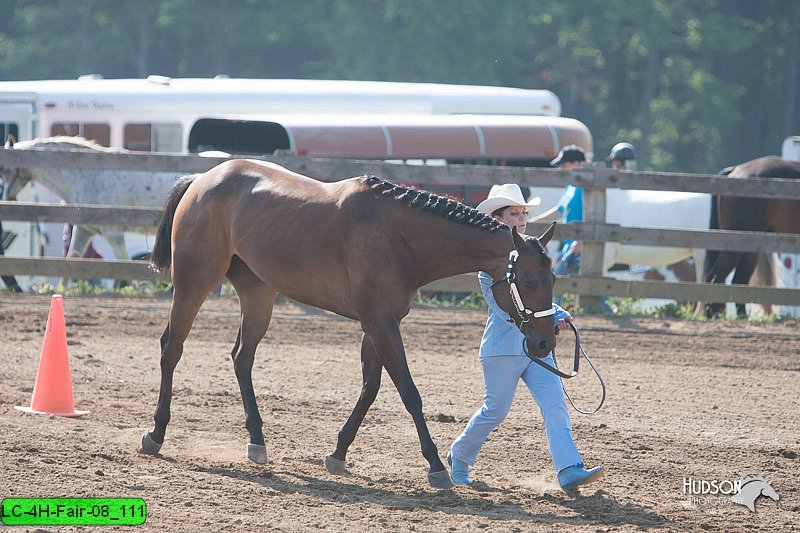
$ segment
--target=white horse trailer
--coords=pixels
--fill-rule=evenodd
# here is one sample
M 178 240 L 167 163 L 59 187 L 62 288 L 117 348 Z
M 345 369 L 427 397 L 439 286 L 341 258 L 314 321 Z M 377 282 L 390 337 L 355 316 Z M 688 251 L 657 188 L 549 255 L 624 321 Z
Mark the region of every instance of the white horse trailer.
M 167 152 L 188 152 L 190 131 L 199 119 L 210 116 L 284 114 L 385 114 L 418 115 L 470 114 L 561 116 L 561 103 L 554 93 L 544 90 L 421 83 L 321 80 L 255 79 L 175 79 L 153 75 L 145 79 L 103 79 L 92 75 L 74 80 L 9 81 L 0 83 L 0 131 L 5 135 L 12 133 L 19 140 L 27 140 L 37 136 L 70 135 L 91 138 L 103 145 L 137 150 Z

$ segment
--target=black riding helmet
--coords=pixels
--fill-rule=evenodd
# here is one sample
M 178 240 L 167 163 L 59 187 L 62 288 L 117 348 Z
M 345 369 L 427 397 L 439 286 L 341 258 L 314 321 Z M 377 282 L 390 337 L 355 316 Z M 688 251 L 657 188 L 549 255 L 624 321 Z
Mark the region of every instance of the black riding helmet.
M 636 159 L 636 153 L 632 144 L 625 142 L 615 144 L 606 160 L 608 162 L 615 160 L 623 161 Z
M 562 148 L 560 152 L 556 158 L 549 162 L 552 167 L 557 167 L 566 162 L 574 162 L 578 161 L 582 162 L 586 161 L 584 150 L 575 144 L 571 144 Z

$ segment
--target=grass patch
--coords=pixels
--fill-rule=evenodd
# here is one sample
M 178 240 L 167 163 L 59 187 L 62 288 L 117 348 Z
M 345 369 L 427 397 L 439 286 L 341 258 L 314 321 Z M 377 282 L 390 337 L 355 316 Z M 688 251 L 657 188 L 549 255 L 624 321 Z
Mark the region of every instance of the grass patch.
M 143 281 L 136 281 L 123 286 L 119 286 L 109 289 L 103 285 L 85 280 L 77 280 L 66 285 L 62 284 L 55 285 L 47 284 L 35 285 L 31 287 L 30 292 L 36 294 L 61 294 L 67 296 L 106 296 L 110 295 L 138 297 L 147 296 L 162 296 L 169 295 L 172 290 L 172 283 L 165 280 Z
M 673 302 L 662 305 L 652 309 L 641 309 L 638 305 L 638 300 L 628 297 L 613 297 L 605 300 L 605 302 L 608 307 L 607 313 L 619 316 L 639 316 L 657 318 L 664 318 L 688 320 L 694 319 L 695 305 L 690 303 L 680 304 Z M 700 320 L 705 320 L 705 316 L 701 312 L 696 319 Z
M 431 308 L 458 309 L 486 309 L 487 305 L 483 297 L 480 293 L 449 293 L 445 292 L 426 294 L 422 294 L 418 292 L 412 301 L 412 305 Z

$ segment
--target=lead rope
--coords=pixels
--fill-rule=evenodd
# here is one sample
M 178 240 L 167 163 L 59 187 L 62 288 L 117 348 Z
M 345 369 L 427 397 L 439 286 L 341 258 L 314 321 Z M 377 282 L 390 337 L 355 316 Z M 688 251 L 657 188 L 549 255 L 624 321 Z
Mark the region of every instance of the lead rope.
M 575 335 L 575 349 L 573 369 L 570 373 L 566 373 L 558 369 L 555 348 L 552 353 L 555 366 L 552 366 L 544 362 L 541 358 L 531 357 L 528 355 L 527 346 L 523 339 L 523 351 L 525 355 L 544 368 L 558 376 L 564 393 L 572 407 L 578 412 L 582 414 L 595 414 L 602 406 L 606 396 L 606 388 L 602 377 L 590 358 L 582 347 L 578 330 L 572 323 L 567 323 L 570 327 Z M 597 377 L 602 389 L 600 402 L 594 410 L 589 411 L 581 409 L 577 407 L 564 386 L 563 379 L 568 379 L 574 377 L 578 373 L 580 357 L 581 355 L 585 358 Z
M 565 387 L 562 377 L 559 375 L 559 380 L 561 381 L 562 389 L 570 404 L 578 413 L 588 415 L 596 413 L 603 406 L 606 396 L 606 389 L 605 384 L 599 372 L 588 355 L 584 350 L 580 344 L 577 329 L 573 324 L 569 324 L 573 330 L 576 336 L 576 352 L 579 351 L 586 360 L 596 375 L 602 390 L 600 402 L 593 410 L 583 410 L 576 406 L 573 400 L 570 396 Z M 553 358 L 557 365 L 555 350 L 553 350 Z

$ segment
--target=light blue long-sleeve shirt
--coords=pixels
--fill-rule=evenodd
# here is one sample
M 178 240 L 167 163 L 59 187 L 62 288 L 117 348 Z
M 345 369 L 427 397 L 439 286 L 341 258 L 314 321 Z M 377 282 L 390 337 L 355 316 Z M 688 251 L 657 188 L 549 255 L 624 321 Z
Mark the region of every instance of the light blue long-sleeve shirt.
M 507 355 L 524 355 L 523 346 L 524 336 L 511 319 L 510 315 L 501 309 L 493 296 L 491 287 L 493 280 L 490 275 L 484 272 L 479 272 L 479 281 L 483 296 L 489 308 L 487 321 L 480 347 L 479 353 L 480 357 Z M 569 313 L 554 303 L 556 310 L 554 317 L 554 327 L 559 320 L 571 317 Z

